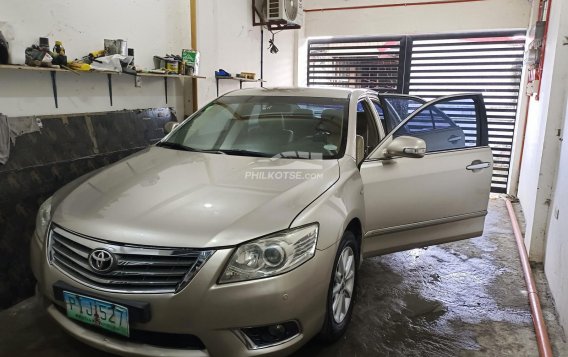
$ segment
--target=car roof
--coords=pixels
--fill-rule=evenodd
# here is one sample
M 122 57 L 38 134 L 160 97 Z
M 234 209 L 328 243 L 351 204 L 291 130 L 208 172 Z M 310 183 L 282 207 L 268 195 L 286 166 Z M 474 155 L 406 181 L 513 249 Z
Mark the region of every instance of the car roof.
M 288 96 L 311 97 L 336 98 L 343 98 L 347 99 L 352 94 L 359 96 L 367 92 L 371 92 L 373 91 L 362 89 L 336 88 L 293 87 L 283 87 L 279 88 L 254 88 L 238 90 L 227 93 L 225 96 Z

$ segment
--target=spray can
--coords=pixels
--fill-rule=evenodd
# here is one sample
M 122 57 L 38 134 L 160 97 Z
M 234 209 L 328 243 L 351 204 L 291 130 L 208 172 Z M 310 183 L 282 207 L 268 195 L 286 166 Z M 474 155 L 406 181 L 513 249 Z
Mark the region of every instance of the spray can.
M 58 55 L 65 56 L 65 50 L 62 45 L 62 42 L 60 41 L 55 41 L 55 45 L 53 49 L 53 52 Z

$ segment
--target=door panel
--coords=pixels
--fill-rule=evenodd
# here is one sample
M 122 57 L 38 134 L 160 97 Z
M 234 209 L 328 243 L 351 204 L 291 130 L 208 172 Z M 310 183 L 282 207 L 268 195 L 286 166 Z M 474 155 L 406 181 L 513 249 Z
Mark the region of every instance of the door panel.
M 472 225 L 470 220 L 485 216 L 489 197 L 489 190 L 492 172 L 490 168 L 478 170 L 476 173 L 466 168 L 477 161 L 492 163 L 492 153 L 488 147 L 483 147 L 425 155 L 423 159 L 401 158 L 390 160 L 364 162 L 361 171 L 364 187 L 365 206 L 367 214 L 367 235 L 372 242 L 366 241 L 365 255 L 373 255 L 454 240 L 479 236 L 483 230 L 483 218 Z M 416 230 L 431 226 L 438 226 L 431 236 L 421 233 Z M 397 241 L 393 244 L 389 239 L 389 235 L 396 235 Z
M 486 121 L 482 98 L 475 95 L 445 97 L 429 103 L 413 113 L 388 135 L 371 157 L 376 159 L 362 163 L 361 174 L 363 182 L 367 224 L 364 248 L 364 255 L 373 255 L 477 236 L 482 233 L 488 203 L 492 171 L 492 151 L 486 144 Z M 403 135 L 419 137 L 426 141 L 427 153 L 423 158 L 385 158 L 380 156 L 394 137 Z

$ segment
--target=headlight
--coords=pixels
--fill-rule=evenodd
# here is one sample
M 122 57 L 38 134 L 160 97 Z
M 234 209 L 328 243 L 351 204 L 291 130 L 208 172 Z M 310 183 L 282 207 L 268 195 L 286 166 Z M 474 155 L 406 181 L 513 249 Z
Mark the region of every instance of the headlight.
M 41 243 L 43 243 L 45 239 L 48 227 L 51 220 L 51 211 L 52 197 L 49 197 L 40 207 L 37 214 L 36 221 L 36 229 L 37 235 Z
M 263 278 L 281 274 L 292 270 L 299 266 L 313 257 L 315 253 L 318 234 L 319 225 L 316 223 L 309 225 L 276 233 L 239 246 L 232 256 L 218 283 L 225 283 L 242 281 Z

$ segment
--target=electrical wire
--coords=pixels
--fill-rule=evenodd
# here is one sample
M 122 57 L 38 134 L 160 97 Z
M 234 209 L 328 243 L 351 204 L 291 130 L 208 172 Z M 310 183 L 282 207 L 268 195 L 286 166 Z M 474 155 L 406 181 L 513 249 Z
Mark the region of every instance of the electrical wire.
M 280 51 L 279 50 L 275 43 L 275 35 L 282 31 L 282 30 L 275 32 L 269 29 L 269 33 L 270 32 L 272 36 L 270 40 L 269 41 L 269 46 L 268 48 L 271 54 L 276 54 Z

